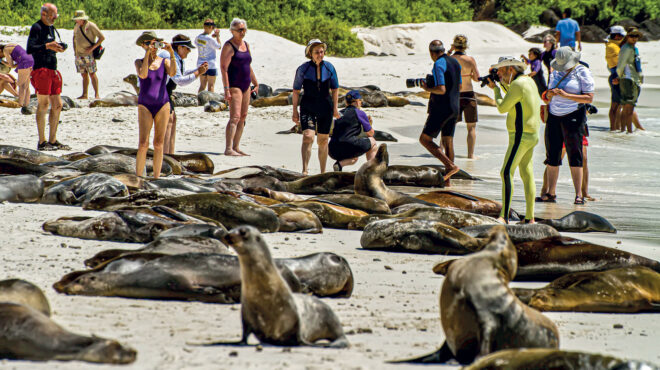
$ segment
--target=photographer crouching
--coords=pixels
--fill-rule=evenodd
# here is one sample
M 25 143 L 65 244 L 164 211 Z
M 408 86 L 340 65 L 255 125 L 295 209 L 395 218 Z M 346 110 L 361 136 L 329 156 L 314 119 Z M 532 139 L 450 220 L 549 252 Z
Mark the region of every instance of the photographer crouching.
M 495 99 L 499 113 L 507 113 L 506 125 L 509 136 L 509 143 L 501 171 L 502 185 L 502 209 L 498 221 L 508 223 L 513 192 L 513 175 L 517 167 L 523 182 L 526 204 L 526 210 L 525 219 L 520 223 L 534 223 L 534 200 L 536 190 L 533 173 L 533 151 L 538 142 L 538 136 L 540 125 L 540 106 L 541 102 L 536 84 L 532 78 L 524 74 L 526 66 L 524 62 L 511 57 L 500 57 L 497 64 L 491 66 L 491 72 L 488 77 L 488 86 L 494 90 Z M 501 88 L 495 84 L 497 80 L 506 94 L 503 98 Z M 493 74 L 493 69 L 497 69 L 497 75 Z
M 459 102 L 461 79 L 461 67 L 458 61 L 445 53 L 445 49 L 441 41 L 435 40 L 428 45 L 431 58 L 434 62 L 432 76 L 427 76 L 426 80 L 415 80 L 414 84 L 431 93 L 428 105 L 428 116 L 419 141 L 430 153 L 441 161 L 445 167 L 444 184 L 448 187 L 450 178 L 459 171 L 459 167 L 454 164 L 453 136 L 459 111 Z M 436 145 L 433 141 L 442 131 L 441 146 Z M 442 151 L 443 146 L 446 154 Z

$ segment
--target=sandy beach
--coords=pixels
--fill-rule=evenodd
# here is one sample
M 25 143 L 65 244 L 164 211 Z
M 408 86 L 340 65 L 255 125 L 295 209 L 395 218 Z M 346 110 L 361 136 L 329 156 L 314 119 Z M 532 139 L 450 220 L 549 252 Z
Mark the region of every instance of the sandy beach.
M 310 348 L 250 347 L 198 347 L 194 343 L 240 338 L 240 305 L 230 305 L 58 295 L 51 285 L 70 271 L 84 269 L 83 260 L 102 250 L 112 248 L 139 248 L 139 244 L 106 242 L 54 236 L 41 230 L 45 221 L 64 216 L 101 214 L 76 207 L 0 203 L 0 279 L 22 278 L 42 287 L 50 302 L 54 320 L 73 332 L 113 338 L 138 350 L 137 361 L 126 369 L 260 368 L 267 369 L 356 369 L 411 368 L 405 365 L 389 365 L 384 362 L 432 352 L 445 340 L 439 321 L 438 295 L 443 278 L 432 273 L 431 266 L 447 257 L 366 251 L 360 248 L 361 231 L 326 229 L 320 234 L 273 233 L 264 235 L 274 257 L 290 257 L 332 250 L 348 259 L 357 282 L 351 299 L 324 299 L 340 318 L 352 347 L 344 350 Z M 590 147 L 591 191 L 598 200 L 581 209 L 603 215 L 620 230 L 617 234 L 565 234 L 660 261 L 660 234 L 657 219 L 660 214 L 660 185 L 657 180 L 659 153 L 656 144 L 660 134 L 660 65 L 655 61 L 660 55 L 660 41 L 639 44 L 646 79 L 639 105 L 640 118 L 648 130 L 631 135 L 607 133 L 609 96 L 603 44 L 584 44 L 583 59 L 590 63 L 596 82 L 595 103 L 601 111 L 590 119 Z M 448 45 L 456 32 L 466 34 L 471 45 L 467 52 L 475 57 L 482 75 L 502 55 L 520 56 L 533 46 L 505 27 L 491 22 L 463 22 L 387 26 L 379 29 L 356 29 L 357 35 L 365 41 L 365 50 L 396 56 L 349 58 L 326 58 L 336 66 L 341 86 L 376 85 L 386 91 L 404 91 L 406 78 L 421 77 L 430 72 L 432 62 L 427 53 L 428 42 L 438 37 Z M 177 153 L 205 152 L 213 159 L 216 171 L 246 165 L 268 165 L 301 171 L 300 136 L 275 134 L 292 126 L 291 107 L 250 108 L 241 146 L 251 157 L 222 156 L 228 112 L 204 113 L 202 107 L 178 108 Z M 660 364 L 658 345 L 660 323 L 655 314 L 598 314 L 546 312 L 559 328 L 561 349 L 601 353 Z M 453 189 L 501 201 L 499 171 L 506 147 L 505 117 L 494 108 L 480 106 L 475 160 L 466 159 L 465 124 L 458 124 L 455 138 L 456 164 L 483 181 L 452 180 Z M 87 101 L 77 101 L 84 107 L 63 112 L 57 138 L 72 147 L 72 152 L 83 151 L 98 144 L 137 147 L 137 108 L 89 108 Z M 416 141 L 426 118 L 426 107 L 409 105 L 402 108 L 366 108 L 377 129 L 392 133 L 400 142 L 388 143 L 391 164 L 438 164 Z M 305 61 L 303 46 L 264 32 L 251 30 L 247 34 L 254 60 L 252 66 L 259 81 L 276 89 L 291 87 L 296 67 Z M 105 31 L 107 52 L 99 63 L 101 97 L 122 90 L 133 91 L 121 78 L 135 72 L 132 61 L 145 54 L 133 43 L 142 30 L 130 31 Z M 34 116 L 22 116 L 19 109 L 0 108 L 0 144 L 37 148 Z M 561 167 L 558 204 L 538 204 L 536 214 L 541 217 L 559 217 L 575 209 L 568 167 Z M 63 94 L 73 98 L 81 94 L 81 77 L 75 74 L 72 49 L 57 56 L 64 81 Z M 115 368 L 111 366 L 80 363 L 0 361 L 2 369 L 50 369 Z M 540 191 L 545 149 L 541 141 L 535 150 L 534 173 Z M 525 210 L 522 183 L 516 174 L 513 208 Z M 179 32 L 194 38 L 200 30 L 156 30 L 158 35 L 168 40 Z M 311 173 L 319 173 L 315 145 L 310 166 Z M 26 36 L 2 36 L 24 45 Z M 197 83 L 176 91 L 197 93 Z M 196 62 L 194 50 L 186 62 L 190 69 Z M 399 188 L 412 194 L 432 189 Z M 59 30 L 65 40 L 71 40 L 71 30 Z M 512 283 L 516 286 L 537 287 L 541 283 Z M 492 95 L 492 91 L 476 86 L 474 90 Z M 227 40 L 229 32 L 223 28 L 220 39 Z M 346 170 L 357 170 L 363 159 Z

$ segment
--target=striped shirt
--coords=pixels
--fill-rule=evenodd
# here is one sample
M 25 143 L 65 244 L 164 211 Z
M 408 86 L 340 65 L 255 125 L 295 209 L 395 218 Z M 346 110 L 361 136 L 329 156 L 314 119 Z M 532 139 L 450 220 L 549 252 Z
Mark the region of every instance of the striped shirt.
M 562 79 L 567 72 L 554 70 L 550 76 L 549 89 L 559 88 L 570 94 L 575 94 L 579 95 L 587 93 L 594 93 L 594 80 L 590 70 L 582 64 L 578 64 L 570 73 L 566 78 Z M 549 112 L 556 116 L 564 116 L 578 110 L 578 103 L 569 99 L 558 95 L 554 95 L 549 104 Z M 557 84 L 561 79 L 561 83 Z

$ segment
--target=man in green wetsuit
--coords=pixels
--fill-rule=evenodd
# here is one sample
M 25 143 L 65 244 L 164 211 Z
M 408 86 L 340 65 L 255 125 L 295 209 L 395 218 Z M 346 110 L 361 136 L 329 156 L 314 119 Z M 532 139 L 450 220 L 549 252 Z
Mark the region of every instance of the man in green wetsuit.
M 518 167 L 523 182 L 526 202 L 526 213 L 523 223 L 534 223 L 534 200 L 536 190 L 533 173 L 533 151 L 538 142 L 538 136 L 540 124 L 540 106 L 541 102 L 535 82 L 532 78 L 523 74 L 526 67 L 525 63 L 512 57 L 500 57 L 498 63 L 490 67 L 496 68 L 500 83 L 506 94 L 503 98 L 501 90 L 490 78 L 488 86 L 494 89 L 495 99 L 499 112 L 507 114 L 506 124 L 509 135 L 509 144 L 501 171 L 502 183 L 502 210 L 498 220 L 508 223 L 513 192 L 513 174 Z

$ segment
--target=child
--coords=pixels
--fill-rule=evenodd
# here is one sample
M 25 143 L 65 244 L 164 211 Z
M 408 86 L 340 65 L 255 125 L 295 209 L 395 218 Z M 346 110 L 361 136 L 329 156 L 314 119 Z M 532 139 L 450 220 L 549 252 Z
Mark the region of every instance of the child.
M 531 71 L 528 75 L 533 78 L 537 86 L 540 95 L 547 90 L 547 85 L 543 75 L 541 56 L 541 51 L 537 48 L 531 48 L 528 53 L 528 58 L 521 54 L 522 59 L 530 66 Z

